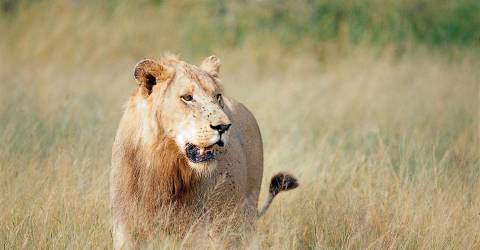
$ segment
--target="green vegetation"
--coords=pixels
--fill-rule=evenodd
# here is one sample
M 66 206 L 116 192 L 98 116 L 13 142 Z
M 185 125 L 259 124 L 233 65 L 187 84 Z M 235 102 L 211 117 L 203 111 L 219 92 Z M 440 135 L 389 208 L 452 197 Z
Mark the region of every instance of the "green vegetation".
M 211 50 L 217 46 L 237 47 L 252 39 L 256 40 L 265 39 L 278 41 L 284 46 L 291 48 L 307 43 L 338 42 L 356 45 L 364 43 L 369 43 L 383 46 L 392 44 L 402 48 L 416 43 L 437 48 L 458 47 L 478 47 L 480 43 L 480 2 L 475 0 L 409 0 L 399 1 L 367 0 L 360 1 L 344 0 L 333 1 L 321 0 L 295 1 L 291 0 L 239 1 L 204 0 L 200 1 L 183 1 L 179 2 L 154 0 L 135 3 L 116 0 L 111 0 L 100 3 L 96 1 L 71 1 L 78 8 L 89 8 L 105 12 L 105 18 L 116 13 L 123 6 L 128 5 L 129 12 L 143 12 L 148 9 L 159 14 L 166 12 L 174 12 L 184 46 L 202 50 Z M 0 4 L 3 8 L 3 14 L 9 19 L 14 19 L 16 14 L 26 8 L 36 8 L 37 1 L 20 1 L 2 0 Z M 45 5 L 51 1 L 43 1 Z
M 356 249 L 480 249 L 480 155 L 479 116 L 480 59 L 479 52 L 480 2 L 475 0 L 441 1 L 386 1 L 376 0 L 354 1 L 112 1 L 0 1 L 0 143 L 0 246 L 8 249 L 111 248 L 111 226 L 108 196 L 111 146 L 124 103 L 135 87 L 131 68 L 142 58 L 159 56 L 166 51 L 178 52 L 184 60 L 197 64 L 209 54 L 216 54 L 223 62 L 220 75 L 227 94 L 244 103 L 258 118 L 264 140 L 265 156 L 265 179 L 281 169 L 297 174 L 301 182 L 300 189 L 279 195 L 264 218 L 259 220 L 257 234 L 241 243 L 245 248 Z M 182 240 L 159 238 L 162 248 L 178 248 Z M 209 242 L 195 241 L 197 247 L 222 248 L 222 242 Z M 262 185 L 262 196 L 268 186 Z

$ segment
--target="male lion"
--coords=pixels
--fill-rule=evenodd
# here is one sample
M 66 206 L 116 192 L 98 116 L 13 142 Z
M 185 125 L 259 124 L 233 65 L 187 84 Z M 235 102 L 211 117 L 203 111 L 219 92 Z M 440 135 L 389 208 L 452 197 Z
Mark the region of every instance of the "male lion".
M 184 62 L 173 56 L 166 56 L 159 60 L 142 60 L 135 67 L 134 74 L 138 87 L 127 103 L 116 136 L 112 151 L 111 194 L 113 221 L 114 245 L 115 249 L 137 247 L 140 243 L 152 238 L 156 231 L 184 233 L 178 225 L 189 227 L 202 216 L 208 214 L 208 219 L 216 218 L 221 214 L 236 213 L 235 221 L 242 225 L 251 225 L 255 218 L 264 213 L 275 195 L 282 191 L 292 189 L 298 186 L 296 179 L 288 174 L 280 173 L 273 177 L 270 185 L 269 194 L 263 208 L 257 213 L 257 204 L 263 173 L 263 153 L 261 135 L 255 118 L 243 105 L 224 95 L 218 77 L 220 62 L 214 55 L 206 58 L 199 67 Z M 159 219 L 168 220 L 160 225 Z

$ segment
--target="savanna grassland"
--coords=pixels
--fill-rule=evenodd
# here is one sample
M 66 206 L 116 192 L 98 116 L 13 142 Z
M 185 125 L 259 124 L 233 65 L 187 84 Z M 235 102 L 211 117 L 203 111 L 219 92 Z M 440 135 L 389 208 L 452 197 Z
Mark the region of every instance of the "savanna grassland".
M 265 153 L 264 183 L 261 195 L 266 195 L 268 177 L 280 170 L 287 170 L 300 178 L 301 186 L 296 190 L 279 195 L 266 215 L 259 220 L 256 235 L 240 243 L 244 248 L 301 249 L 480 249 L 480 170 L 479 119 L 480 53 L 479 4 L 475 1 L 343 1 L 313 1 L 309 4 L 290 1 L 247 1 L 243 2 L 191 1 L 184 2 L 164 1 L 107 1 L 100 3 L 93 1 L 5 1 L 1 2 L 0 33 L 0 247 L 7 249 L 69 249 L 112 248 L 109 203 L 109 179 L 111 147 L 123 105 L 136 86 L 131 72 L 136 62 L 145 57 L 159 57 L 165 50 L 179 53 L 184 60 L 198 64 L 206 55 L 215 54 L 222 60 L 221 78 L 227 94 L 241 101 L 256 115 L 263 134 Z M 183 240 L 168 238 L 161 245 L 167 248 L 180 248 Z M 222 248 L 221 242 L 211 241 L 203 247 Z

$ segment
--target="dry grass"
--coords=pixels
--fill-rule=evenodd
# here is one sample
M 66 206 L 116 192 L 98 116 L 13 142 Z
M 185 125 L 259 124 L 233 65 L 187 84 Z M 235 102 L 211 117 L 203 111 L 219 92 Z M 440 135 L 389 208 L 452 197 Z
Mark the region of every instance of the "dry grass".
M 279 196 L 266 215 L 258 223 L 258 233 L 243 243 L 251 248 L 325 248 L 480 249 L 480 188 L 479 103 L 480 62 L 476 56 L 467 56 L 451 61 L 444 56 L 427 53 L 408 53 L 400 58 L 367 49 L 355 49 L 344 57 L 321 63 L 304 54 L 288 53 L 267 41 L 268 48 L 259 47 L 253 42 L 233 51 L 220 48 L 216 52 L 224 62 L 221 75 L 228 94 L 245 103 L 258 118 L 265 141 L 265 181 L 276 171 L 287 170 L 297 175 L 302 183 L 299 189 Z M 108 191 L 110 150 L 123 103 L 134 87 L 131 68 L 143 55 L 158 55 L 165 50 L 182 51 L 174 41 L 182 38 L 175 32 L 173 18 L 167 17 L 163 26 L 155 22 L 163 20 L 152 12 L 125 16 L 121 8 L 104 20 L 91 11 L 66 5 L 49 8 L 43 6 L 26 10 L 12 22 L 1 21 L 0 32 L 7 35 L 0 43 L 0 140 L 0 238 L 3 248 L 111 248 L 111 236 Z M 167 240 L 165 247 L 179 247 L 178 242 Z M 187 61 L 199 62 L 198 55 L 187 55 Z M 161 34 L 169 34 L 173 40 L 167 39 Z M 214 241 L 209 247 L 219 247 Z

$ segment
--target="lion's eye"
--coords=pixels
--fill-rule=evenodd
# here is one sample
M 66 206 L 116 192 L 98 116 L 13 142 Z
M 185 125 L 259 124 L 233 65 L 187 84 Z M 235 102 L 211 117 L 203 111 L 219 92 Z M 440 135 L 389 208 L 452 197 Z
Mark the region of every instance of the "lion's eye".
M 217 94 L 216 97 L 219 104 L 222 108 L 224 107 L 223 98 L 222 100 L 222 95 L 221 94 Z
M 185 101 L 189 102 L 193 100 L 193 97 L 190 95 L 185 95 L 181 96 L 181 99 Z

